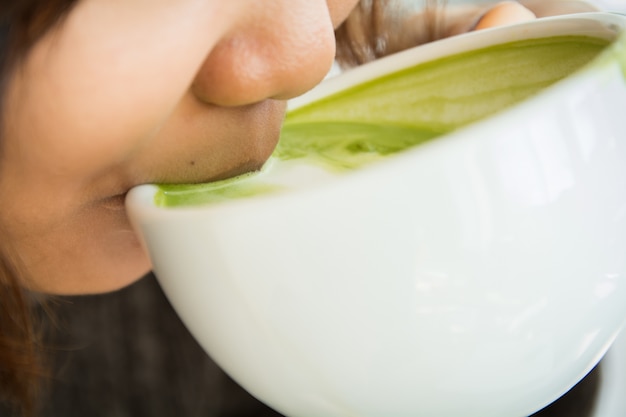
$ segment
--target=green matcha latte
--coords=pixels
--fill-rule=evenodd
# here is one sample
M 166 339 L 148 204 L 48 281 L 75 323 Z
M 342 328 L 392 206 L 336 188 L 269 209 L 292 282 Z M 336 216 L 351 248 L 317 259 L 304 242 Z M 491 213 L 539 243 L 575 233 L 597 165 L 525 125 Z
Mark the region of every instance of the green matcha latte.
M 567 76 L 589 62 L 608 45 L 609 41 L 583 36 L 562 36 L 513 42 L 463 53 L 417 65 L 357 86 L 289 112 L 286 119 L 277 148 L 263 171 L 213 183 L 189 185 L 160 185 L 154 203 L 163 207 L 204 204 L 268 193 L 273 193 L 293 187 L 303 178 L 330 176 L 361 167 L 408 148 L 418 145 L 480 119 L 519 102 Z

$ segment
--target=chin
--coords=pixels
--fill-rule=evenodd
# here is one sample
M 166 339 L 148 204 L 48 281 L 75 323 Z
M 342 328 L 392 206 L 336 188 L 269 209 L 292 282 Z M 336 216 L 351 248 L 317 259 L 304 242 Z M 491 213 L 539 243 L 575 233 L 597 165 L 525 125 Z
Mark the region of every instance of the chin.
M 30 276 L 37 278 L 25 283 L 25 287 L 31 291 L 53 295 L 68 296 L 108 293 L 117 291 L 133 284 L 149 273 L 152 267 L 149 257 L 143 249 L 134 233 L 129 231 L 124 233 L 125 239 L 117 239 L 117 246 L 100 246 L 101 252 L 96 257 L 89 249 L 72 260 L 65 259 L 65 262 L 47 266 L 46 271 L 36 271 L 31 269 Z M 101 255 L 109 251 L 108 257 Z
M 99 271 L 94 275 L 92 275 L 93 279 L 86 279 L 71 288 L 66 288 L 65 294 L 98 294 L 114 292 L 125 288 L 135 283 L 145 276 L 151 271 L 152 265 L 146 253 L 139 247 L 136 253 L 131 256 L 125 256 L 123 262 L 112 260 L 108 273 L 103 274 Z
M 135 268 L 134 270 L 112 271 L 112 275 L 108 276 L 93 276 L 90 278 L 73 280 L 64 282 L 59 285 L 51 286 L 41 291 L 49 294 L 63 296 L 87 295 L 111 293 L 121 290 L 137 282 L 149 273 L 151 269 L 148 262 L 146 265 L 139 268 Z

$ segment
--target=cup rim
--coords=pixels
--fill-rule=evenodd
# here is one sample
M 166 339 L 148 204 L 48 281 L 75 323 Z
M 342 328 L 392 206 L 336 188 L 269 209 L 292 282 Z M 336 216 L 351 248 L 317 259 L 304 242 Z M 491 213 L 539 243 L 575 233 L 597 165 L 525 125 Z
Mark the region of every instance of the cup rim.
M 521 40 L 537 39 L 562 34 L 554 31 L 554 23 L 562 24 L 563 36 L 572 33 L 571 29 L 575 30 L 579 23 L 588 22 L 605 24 L 604 31 L 600 31 L 600 25 L 597 31 L 584 33 L 590 36 L 607 38 L 613 44 L 621 39 L 626 41 L 626 15 L 612 12 L 588 12 L 574 14 L 553 16 L 465 33 L 416 46 L 350 69 L 342 73 L 325 80 L 312 90 L 288 101 L 288 111 L 295 110 L 311 103 L 388 74 L 410 67 L 456 54 Z M 571 78 L 604 55 L 606 51 L 602 51 L 599 56 L 566 78 Z
M 428 152 L 437 149 L 453 140 L 479 140 L 479 135 L 466 134 L 470 131 L 484 129 L 536 107 L 544 98 L 558 96 L 569 84 L 574 83 L 590 69 L 614 60 L 616 53 L 624 55 L 622 66 L 626 80 L 626 15 L 612 12 L 592 12 L 555 16 L 463 34 L 414 47 L 360 66 L 325 80 L 312 90 L 289 101 L 288 112 L 381 76 L 412 66 L 447 56 L 523 39 L 533 39 L 570 33 L 601 37 L 610 40 L 611 44 L 590 62 L 563 79 L 543 89 L 536 94 L 487 117 L 440 136 L 437 140 L 424 143 L 372 164 L 349 172 L 321 185 L 309 186 L 293 189 L 287 192 L 263 194 L 253 198 L 229 200 L 215 204 L 164 207 L 156 205 L 154 198 L 160 187 L 155 184 L 144 184 L 133 187 L 126 195 L 126 207 L 132 214 L 141 209 L 141 218 L 163 218 L 183 212 L 187 214 L 213 212 L 238 206 L 261 204 L 273 204 L 278 198 L 298 198 L 299 194 L 345 182 L 363 175 L 370 175 L 380 169 L 385 169 L 401 160 L 427 157 Z M 593 31 L 590 26 L 585 32 L 577 28 L 584 22 L 597 25 Z M 554 23 L 560 24 L 560 31 L 555 32 Z

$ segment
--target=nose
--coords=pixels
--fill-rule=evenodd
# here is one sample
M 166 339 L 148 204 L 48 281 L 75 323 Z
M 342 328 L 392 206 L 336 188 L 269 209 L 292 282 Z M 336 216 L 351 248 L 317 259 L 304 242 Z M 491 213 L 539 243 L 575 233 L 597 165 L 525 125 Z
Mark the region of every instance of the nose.
M 319 83 L 331 67 L 335 54 L 334 32 L 326 1 L 322 0 L 275 0 L 271 2 L 250 2 L 243 15 L 210 53 L 197 74 L 192 85 L 192 92 L 203 102 L 221 106 L 240 106 L 261 101 L 268 98 L 287 99 L 301 94 Z

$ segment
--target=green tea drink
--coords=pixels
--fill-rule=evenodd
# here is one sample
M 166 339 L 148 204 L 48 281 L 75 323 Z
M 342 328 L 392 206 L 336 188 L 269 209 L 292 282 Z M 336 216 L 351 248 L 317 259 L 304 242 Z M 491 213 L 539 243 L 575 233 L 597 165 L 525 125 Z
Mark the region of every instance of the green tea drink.
M 523 100 L 572 73 L 591 60 L 609 44 L 606 40 L 581 36 L 560 36 L 514 42 L 463 53 L 417 65 L 357 86 L 288 112 L 278 145 L 271 159 L 262 171 L 218 182 L 192 185 L 161 185 L 154 199 L 158 206 L 173 206 L 205 204 L 275 192 L 320 181 L 375 162 L 408 148 L 413 147 L 495 113 Z

